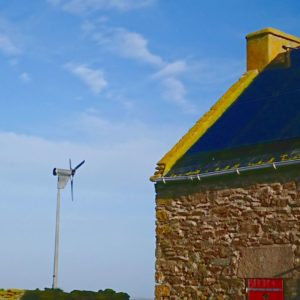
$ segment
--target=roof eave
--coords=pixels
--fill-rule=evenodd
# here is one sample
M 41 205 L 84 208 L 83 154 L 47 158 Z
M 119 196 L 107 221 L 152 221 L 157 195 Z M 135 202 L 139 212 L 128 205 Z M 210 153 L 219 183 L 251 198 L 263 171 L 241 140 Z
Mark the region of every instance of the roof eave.
M 213 177 L 231 174 L 237 173 L 235 174 L 239 175 L 245 172 L 253 171 L 263 169 L 272 168 L 275 170 L 279 167 L 300 164 L 300 159 L 295 159 L 293 160 L 279 161 L 271 163 L 267 163 L 258 165 L 241 167 L 242 168 L 233 168 L 231 169 L 218 171 L 199 174 L 168 177 L 160 177 L 153 180 L 155 182 L 162 182 L 164 183 L 176 181 L 185 181 L 190 180 L 188 181 L 199 180 L 199 181 L 203 178 Z

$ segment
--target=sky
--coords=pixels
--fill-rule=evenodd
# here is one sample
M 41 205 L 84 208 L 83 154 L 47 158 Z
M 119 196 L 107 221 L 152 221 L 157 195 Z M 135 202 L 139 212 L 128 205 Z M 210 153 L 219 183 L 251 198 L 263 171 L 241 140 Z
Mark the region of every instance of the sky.
M 0 115 L 0 232 L 1 236 L 0 259 L 0 280 L 2 288 L 43 289 L 52 285 L 56 198 L 56 179 L 52 174 L 53 167 L 68 168 L 68 159 L 72 158 L 73 166 L 85 158 L 86 162 L 78 171 L 74 181 L 74 203 L 70 199 L 70 185 L 62 192 L 60 252 L 58 286 L 67 291 L 75 289 L 94 290 L 109 288 L 126 292 L 133 297 L 153 298 L 155 263 L 155 185 L 149 181 L 157 162 L 180 138 L 246 70 L 246 34 L 267 27 L 273 27 L 300 37 L 300 4 L 298 0 L 213 0 L 209 1 L 193 0 L 0 0 Z

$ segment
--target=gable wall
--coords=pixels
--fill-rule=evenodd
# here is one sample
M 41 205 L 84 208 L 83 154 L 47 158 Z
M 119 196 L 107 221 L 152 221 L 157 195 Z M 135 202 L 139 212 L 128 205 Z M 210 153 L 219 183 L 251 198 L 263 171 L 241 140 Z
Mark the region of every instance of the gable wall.
M 156 253 L 156 300 L 177 299 L 246 299 L 246 283 L 245 278 L 258 277 L 266 278 L 277 276 L 285 278 L 285 289 L 286 299 L 297 299 L 297 278 L 300 278 L 300 268 L 285 274 L 280 274 L 300 265 L 300 191 L 296 180 L 288 180 L 281 181 L 252 183 L 214 189 L 209 187 L 203 189 L 201 183 L 161 184 L 157 185 L 156 210 L 157 221 L 156 226 L 157 244 Z

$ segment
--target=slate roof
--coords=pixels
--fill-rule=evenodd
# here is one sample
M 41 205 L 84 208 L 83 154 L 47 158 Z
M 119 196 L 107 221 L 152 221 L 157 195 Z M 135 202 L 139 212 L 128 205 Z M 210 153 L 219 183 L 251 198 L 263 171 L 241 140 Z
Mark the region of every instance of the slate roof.
M 267 66 L 239 96 L 220 117 L 175 163 L 165 176 L 171 177 L 200 174 L 276 162 L 300 159 L 300 49 L 294 49 L 278 55 L 274 61 Z

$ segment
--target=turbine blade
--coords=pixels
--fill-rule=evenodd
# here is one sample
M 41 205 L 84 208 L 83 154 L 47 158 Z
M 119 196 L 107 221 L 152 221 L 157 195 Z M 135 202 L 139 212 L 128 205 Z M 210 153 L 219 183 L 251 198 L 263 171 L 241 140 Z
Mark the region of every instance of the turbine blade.
M 71 171 L 72 169 L 71 158 L 70 160 L 69 158 L 69 165 Z
M 85 160 L 84 160 L 74 168 L 74 172 L 75 171 L 85 163 Z
M 72 201 L 74 201 L 74 197 L 73 188 L 73 176 L 71 176 L 71 197 Z

